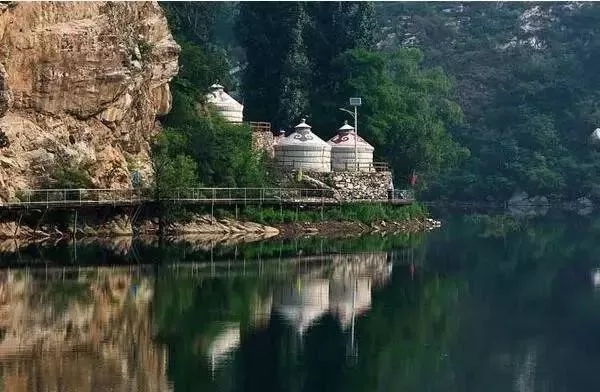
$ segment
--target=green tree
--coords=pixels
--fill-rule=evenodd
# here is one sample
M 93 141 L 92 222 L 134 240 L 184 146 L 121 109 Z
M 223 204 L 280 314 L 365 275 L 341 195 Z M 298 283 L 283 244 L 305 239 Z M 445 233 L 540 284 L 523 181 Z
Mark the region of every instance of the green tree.
M 310 86 L 307 82 L 309 74 L 308 61 L 303 36 L 304 27 L 307 22 L 307 17 L 303 3 L 279 3 L 247 2 L 241 4 L 239 15 L 236 25 L 236 35 L 245 52 L 247 63 L 242 80 L 242 88 L 245 106 L 244 114 L 247 119 L 255 121 L 271 121 L 276 128 L 292 126 L 307 110 L 307 93 Z
M 167 196 L 172 192 L 178 188 L 190 188 L 198 185 L 198 181 L 197 166 L 195 161 L 184 153 L 187 142 L 185 136 L 178 132 L 168 129 L 164 129 L 152 145 L 152 163 L 154 174 L 154 197 L 157 199 Z
M 86 161 L 77 163 L 70 159 L 59 157 L 55 164 L 41 184 L 42 188 L 67 189 L 89 189 L 94 187 L 90 173 L 90 163 Z
M 172 83 L 173 104 L 171 112 L 163 118 L 163 124 L 170 129 L 166 134 L 169 139 L 168 153 L 162 157 L 179 163 L 184 168 L 191 168 L 192 161 L 197 175 L 196 180 L 207 186 L 233 186 L 262 185 L 267 178 L 263 156 L 252 151 L 251 129 L 246 125 L 229 124 L 211 108 L 206 104 L 205 99 L 209 86 L 217 81 L 229 87 L 234 83 L 229 72 L 231 68 L 226 49 L 220 43 L 216 36 L 225 34 L 218 31 L 218 22 L 232 12 L 229 6 L 209 3 L 169 3 L 164 5 L 170 23 L 174 28 L 177 40 L 182 48 L 180 59 L 180 71 Z M 158 149 L 154 152 L 158 154 L 162 150 Z
M 569 199 L 596 195 L 600 166 L 597 150 L 588 143 L 589 134 L 598 124 L 597 93 L 600 81 L 595 71 L 600 45 L 598 24 L 594 23 L 600 19 L 600 8 L 593 4 L 568 5 L 564 4 L 498 3 L 378 4 L 377 14 L 380 24 L 379 46 L 385 50 L 393 50 L 399 46 L 417 46 L 425 53 L 425 64 L 441 66 L 456 83 L 456 90 L 466 121 L 449 129 L 456 140 L 470 149 L 472 157 L 447 176 L 437 178 L 428 197 L 445 197 L 468 199 L 506 200 L 517 190 Z
M 373 144 L 379 159 L 384 159 L 390 162 L 397 178 L 405 179 L 414 169 L 431 176 L 450 166 L 454 165 L 467 155 L 468 151 L 458 146 L 449 135 L 447 128 L 460 121 L 462 114 L 460 108 L 453 99 L 450 82 L 439 69 L 428 70 L 421 67 L 422 53 L 415 49 L 405 49 L 384 56 L 380 54 L 363 50 L 350 50 L 339 56 L 335 61 L 337 92 L 327 100 L 323 99 L 322 104 L 330 113 L 336 113 L 337 104 L 345 97 L 361 95 L 364 104 L 360 107 L 358 132 Z M 333 116 L 329 128 L 340 122 L 341 115 Z
M 373 50 L 375 46 L 375 35 L 376 29 L 374 4 L 367 2 L 311 2 L 306 5 L 310 21 L 306 28 L 305 34 L 311 70 L 310 107 L 309 113 L 315 126 L 329 132 L 334 131 L 336 125 L 330 121 L 332 114 L 330 107 L 322 105 L 322 98 L 333 95 L 337 95 L 339 85 L 335 83 L 337 70 L 333 62 L 345 51 L 353 49 Z M 348 101 L 348 97 L 344 97 L 337 103 L 337 107 L 342 106 Z

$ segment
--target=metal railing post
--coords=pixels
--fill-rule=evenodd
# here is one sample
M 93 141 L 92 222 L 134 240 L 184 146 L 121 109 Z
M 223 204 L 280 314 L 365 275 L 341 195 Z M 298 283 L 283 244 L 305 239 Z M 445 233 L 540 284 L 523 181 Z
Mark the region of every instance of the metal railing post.
M 214 218 L 214 207 L 215 201 L 216 189 L 214 188 L 212 188 L 212 195 L 211 210 L 211 214 Z

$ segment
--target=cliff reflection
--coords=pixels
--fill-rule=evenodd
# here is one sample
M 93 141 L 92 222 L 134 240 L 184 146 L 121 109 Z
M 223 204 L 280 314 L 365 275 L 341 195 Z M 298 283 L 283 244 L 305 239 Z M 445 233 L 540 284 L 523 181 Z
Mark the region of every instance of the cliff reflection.
M 99 273 L 95 276 L 71 280 L 43 280 L 21 271 L 3 271 L 0 275 L 0 373 L 4 391 L 96 391 L 100 390 L 123 391 L 169 391 L 166 374 L 166 351 L 152 342 L 151 322 L 149 308 L 152 295 L 151 282 L 147 279 L 137 279 L 128 274 Z

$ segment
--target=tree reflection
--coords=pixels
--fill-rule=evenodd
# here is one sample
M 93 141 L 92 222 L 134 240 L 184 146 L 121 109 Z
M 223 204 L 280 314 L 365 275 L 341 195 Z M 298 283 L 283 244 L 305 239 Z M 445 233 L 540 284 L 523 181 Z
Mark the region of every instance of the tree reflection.
M 526 218 L 498 216 L 476 216 L 449 222 L 447 229 L 430 235 L 410 252 L 411 258 L 387 255 L 385 266 L 394 261 L 392 276 L 384 274 L 389 268 L 374 268 L 382 262 L 371 252 L 371 262 L 365 262 L 365 255 L 328 260 L 303 269 L 293 267 L 287 275 L 247 279 L 215 279 L 202 281 L 164 280 L 157 291 L 155 319 L 169 348 L 170 360 L 169 372 L 177 390 L 284 391 L 331 391 L 440 390 L 473 391 L 587 390 L 599 387 L 594 371 L 599 365 L 600 292 L 594 292 L 589 275 L 600 261 L 600 224 L 592 219 L 578 218 L 575 222 L 566 217 Z M 368 300 L 363 310 L 357 297 L 359 276 L 369 276 Z M 207 354 L 217 341 L 228 355 L 215 366 Z M 218 336 L 230 336 L 232 345 L 228 346 Z M 223 334 L 228 328 L 239 328 L 240 333 Z M 350 302 L 354 307 L 354 319 L 347 312 Z M 264 315 L 259 323 L 256 312 Z

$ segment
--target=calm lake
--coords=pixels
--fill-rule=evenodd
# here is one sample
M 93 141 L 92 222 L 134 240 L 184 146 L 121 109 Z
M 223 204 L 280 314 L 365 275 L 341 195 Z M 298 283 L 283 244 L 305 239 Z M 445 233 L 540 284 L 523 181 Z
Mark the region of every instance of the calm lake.
M 160 247 L 146 241 L 83 242 L 53 246 L 18 247 L 10 243 L 0 243 L 2 267 L 0 271 L 0 391 L 327 391 L 583 391 L 600 390 L 600 272 L 600 217 L 560 214 L 529 218 L 504 216 L 458 215 L 443 217 L 443 228 L 421 235 L 388 236 L 372 235 L 355 239 L 326 240 L 319 237 L 211 247 L 211 242 L 190 240 Z

